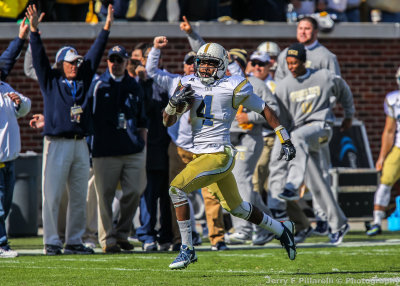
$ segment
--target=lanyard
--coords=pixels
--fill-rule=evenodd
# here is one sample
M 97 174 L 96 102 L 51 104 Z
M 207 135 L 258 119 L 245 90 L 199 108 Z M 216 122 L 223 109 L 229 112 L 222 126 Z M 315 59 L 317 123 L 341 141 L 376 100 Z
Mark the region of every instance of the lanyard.
M 66 83 L 68 86 L 70 88 L 74 103 L 75 103 L 76 99 L 76 95 L 77 91 L 76 86 L 76 82 L 74 81 L 72 81 L 73 85 L 73 87 L 67 79 L 66 82 Z

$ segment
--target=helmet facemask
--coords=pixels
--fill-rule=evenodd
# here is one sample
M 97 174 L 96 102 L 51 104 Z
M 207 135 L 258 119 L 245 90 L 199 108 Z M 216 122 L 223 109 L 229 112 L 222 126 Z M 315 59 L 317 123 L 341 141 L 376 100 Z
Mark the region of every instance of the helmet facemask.
M 227 54 L 224 48 L 218 44 L 214 43 L 210 43 L 202 46 L 199 50 L 196 57 L 194 62 L 195 76 L 199 77 L 201 82 L 205 85 L 209 85 L 213 84 L 217 80 L 222 79 L 225 75 L 226 70 L 228 65 L 228 61 Z

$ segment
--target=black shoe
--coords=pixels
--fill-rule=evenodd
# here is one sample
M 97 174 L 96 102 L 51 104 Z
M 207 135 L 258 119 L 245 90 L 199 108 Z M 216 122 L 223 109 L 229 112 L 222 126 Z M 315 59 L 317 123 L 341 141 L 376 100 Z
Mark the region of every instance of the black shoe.
M 117 245 L 119 245 L 119 246 L 122 250 L 126 250 L 129 251 L 134 249 L 134 247 L 131 243 L 130 244 L 128 240 L 117 240 Z
M 69 245 L 67 244 L 64 249 L 64 254 L 94 254 L 94 250 L 90 248 L 85 246 L 82 244 L 73 245 Z
M 294 239 L 296 244 L 304 242 L 308 236 L 309 237 L 313 232 L 313 229 L 310 225 L 307 229 L 304 229 L 300 231 L 295 234 Z
M 317 221 L 316 227 L 313 232 L 313 234 L 320 236 L 327 236 L 329 233 L 329 229 L 328 222 L 326 221 Z
M 45 244 L 44 249 L 44 254 L 49 256 L 60 255 L 62 254 L 62 248 L 60 246 L 48 244 Z
M 297 192 L 290 190 L 285 188 L 282 193 L 279 194 L 278 197 L 287 201 L 291 201 L 298 200 L 300 199 L 299 194 L 298 196 Z
M 281 223 L 284 228 L 284 230 L 282 234 L 278 239 L 281 243 L 281 245 L 285 248 L 287 253 L 290 260 L 294 260 L 296 256 L 296 246 L 293 234 L 294 232 L 294 226 L 293 222 L 289 221 L 284 221 L 286 222 L 281 222 Z
M 211 246 L 211 250 L 216 251 L 222 251 L 229 250 L 229 248 L 224 241 L 220 241 L 218 242 L 214 245 Z
M 114 245 L 107 245 L 102 247 L 103 254 L 104 253 L 112 254 L 116 253 L 120 253 L 121 252 L 121 248 L 116 244 L 112 244 Z

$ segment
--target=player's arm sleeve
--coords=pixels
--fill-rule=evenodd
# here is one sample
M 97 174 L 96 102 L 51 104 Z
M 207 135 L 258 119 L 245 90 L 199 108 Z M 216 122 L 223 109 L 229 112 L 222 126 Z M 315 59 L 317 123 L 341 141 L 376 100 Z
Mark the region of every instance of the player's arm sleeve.
M 202 37 L 197 33 L 194 30 L 193 32 L 187 35 L 188 40 L 192 50 L 196 52 L 200 49 L 200 47 L 206 43 Z
M 395 114 L 394 111 L 393 106 L 390 105 L 387 98 L 385 98 L 384 103 L 384 111 L 387 116 L 393 118 L 395 118 Z
M 169 89 L 173 82 L 174 78 L 179 77 L 179 75 L 169 73 L 158 68 L 159 60 L 161 52 L 160 49 L 157 49 L 153 47 L 150 52 L 149 51 L 148 58 L 146 64 L 146 71 L 148 76 L 154 80 L 154 82 L 165 90 L 169 90 Z
M 279 115 L 279 109 L 277 101 L 275 95 L 270 91 L 266 85 L 263 84 L 258 87 L 254 87 L 254 93 L 260 97 L 276 114 L 278 117 Z M 265 119 L 260 113 L 252 112 L 248 114 L 249 122 L 254 123 L 265 123 Z
M 333 80 L 335 84 L 336 88 L 335 94 L 342 106 L 344 110 L 344 117 L 347 118 L 352 118 L 355 112 L 355 108 L 352 93 L 349 87 L 345 81 L 339 76 L 335 75 Z
M 266 104 L 261 98 L 254 94 L 252 85 L 249 83 L 247 79 L 243 79 L 243 81 L 238 84 L 234 90 L 233 95 L 233 100 L 232 104 L 235 109 L 236 109 L 241 105 L 242 105 L 248 109 L 253 111 L 257 113 L 261 113 L 266 105 Z

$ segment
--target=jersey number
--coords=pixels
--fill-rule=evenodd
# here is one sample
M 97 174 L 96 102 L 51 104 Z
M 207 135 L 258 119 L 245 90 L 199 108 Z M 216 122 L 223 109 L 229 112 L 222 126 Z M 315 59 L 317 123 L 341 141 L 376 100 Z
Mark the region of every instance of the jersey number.
M 204 118 L 202 124 L 208 126 L 213 126 L 213 121 L 214 115 L 211 114 L 211 109 L 213 96 L 211 95 L 206 95 L 199 106 L 196 111 L 197 117 L 202 118 Z

